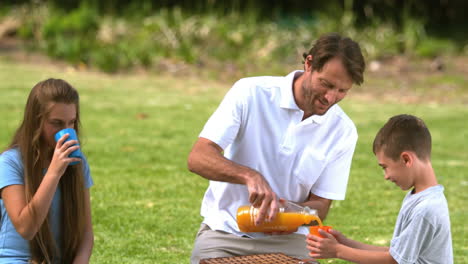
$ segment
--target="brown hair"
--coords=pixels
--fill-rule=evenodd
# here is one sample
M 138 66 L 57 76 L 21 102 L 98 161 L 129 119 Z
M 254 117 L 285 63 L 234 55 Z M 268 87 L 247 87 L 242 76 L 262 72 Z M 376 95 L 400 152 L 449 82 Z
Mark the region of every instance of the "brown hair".
M 53 150 L 49 150 L 45 141 L 41 134 L 44 123 L 54 103 L 74 104 L 76 108 L 76 115 L 75 128 L 78 135 L 80 126 L 79 111 L 79 96 L 77 91 L 65 81 L 60 79 L 47 79 L 35 85 L 29 95 L 26 105 L 22 122 L 15 134 L 9 148 L 18 148 L 21 154 L 24 167 L 25 197 L 28 204 L 32 199 L 44 177 L 43 167 L 47 159 L 53 154 Z M 84 206 L 85 201 L 84 190 L 83 168 L 81 163 L 67 168 L 59 183 L 61 190 L 61 210 L 62 214 L 61 223 L 62 244 L 58 245 L 54 239 L 50 228 L 51 220 L 47 217 L 34 237 L 30 242 L 31 260 L 38 263 L 50 263 L 60 258 L 62 263 L 71 263 L 82 240 L 85 227 Z M 35 214 L 34 210 L 30 207 L 33 215 Z
M 424 122 L 420 119 L 412 115 L 402 114 L 390 118 L 384 126 L 380 129 L 375 138 L 373 144 L 373 150 L 374 154 L 382 150 L 384 155 L 395 161 L 399 158 L 400 154 L 404 151 L 412 151 L 422 160 L 429 160 L 431 155 L 431 135 Z
M 364 80 L 363 74 L 365 69 L 365 63 L 359 44 L 347 37 L 343 37 L 336 33 L 330 33 L 321 36 L 315 43 L 308 53 L 303 53 L 304 61 L 310 54 L 312 57 L 312 69 L 316 71 L 320 72 L 325 64 L 331 59 L 337 57 L 341 59 L 343 64 L 350 75 L 354 83 L 358 85 L 362 84 Z

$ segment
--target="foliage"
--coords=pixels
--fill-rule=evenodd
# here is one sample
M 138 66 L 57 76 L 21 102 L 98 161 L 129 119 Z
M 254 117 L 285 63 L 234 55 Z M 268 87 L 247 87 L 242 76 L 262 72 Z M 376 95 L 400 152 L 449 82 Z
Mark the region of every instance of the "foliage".
M 225 8 L 217 2 L 213 6 L 213 12 L 206 11 L 207 6 L 194 4 L 192 11 L 188 11 L 186 6 L 170 6 L 157 9 L 152 1 L 142 1 L 147 5 L 132 5 L 124 1 L 115 3 L 129 8 L 126 15 L 116 15 L 100 5 L 108 2 L 82 1 L 71 1 L 72 6 L 79 3 L 77 7 L 63 6 L 54 1 L 56 7 L 38 3 L 26 5 L 12 11 L 12 15 L 20 18 L 22 24 L 18 31 L 20 36 L 31 41 L 30 48 L 43 50 L 50 56 L 68 61 L 76 65 L 85 65 L 98 68 L 107 72 L 117 72 L 136 68 L 163 69 L 170 65 L 192 65 L 196 68 L 206 68 L 224 71 L 231 68 L 240 75 L 250 74 L 261 71 L 263 67 L 275 68 L 300 61 L 302 52 L 309 50 L 314 40 L 320 35 L 327 32 L 339 32 L 352 38 L 359 42 L 368 60 L 405 53 L 409 55 L 433 57 L 462 50 L 451 41 L 430 36 L 425 29 L 426 20 L 413 16 L 409 4 L 404 7 L 399 23 L 376 16 L 367 16 L 364 24 L 356 9 L 354 1 L 346 0 L 342 6 L 333 1 L 323 9 L 304 11 L 298 15 L 281 12 L 283 7 L 278 8 L 273 19 L 265 19 L 264 10 L 259 10 L 254 1 L 248 1 L 245 7 L 226 4 Z M 246 9 L 250 4 L 258 9 Z
M 431 38 L 426 41 L 421 42 L 415 50 L 415 54 L 420 57 L 427 57 L 431 58 L 436 57 L 441 54 L 446 54 L 448 55 L 457 53 L 457 48 L 454 44 L 454 43 L 444 39 L 432 38 Z

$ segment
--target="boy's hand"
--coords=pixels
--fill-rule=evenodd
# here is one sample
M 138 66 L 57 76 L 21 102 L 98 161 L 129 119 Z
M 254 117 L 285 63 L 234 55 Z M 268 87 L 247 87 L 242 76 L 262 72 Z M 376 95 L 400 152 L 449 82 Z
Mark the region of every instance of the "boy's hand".
M 342 244 L 346 244 L 345 242 L 347 238 L 339 231 L 334 229 L 330 229 L 329 232 L 329 233 L 333 235 L 333 236 L 337 241 L 338 243 Z
M 307 248 L 310 252 L 309 251 L 309 255 L 314 258 L 337 258 L 337 248 L 340 244 L 334 236 L 322 230 L 319 230 L 320 235 L 324 237 L 322 238 L 314 235 L 308 234 L 306 240 Z M 341 233 L 336 231 L 340 235 L 344 237 Z

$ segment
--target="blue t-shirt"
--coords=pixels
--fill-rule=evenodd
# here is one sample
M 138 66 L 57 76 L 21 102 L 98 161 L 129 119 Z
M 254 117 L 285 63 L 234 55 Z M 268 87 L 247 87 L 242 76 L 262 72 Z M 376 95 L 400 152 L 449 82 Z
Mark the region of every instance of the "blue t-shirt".
M 0 199 L 0 208 L 1 212 L 0 221 L 0 263 L 26 263 L 30 260 L 29 242 L 20 236 L 13 225 L 8 215 L 2 199 Z M 7 186 L 19 184 L 24 186 L 23 165 L 21 155 L 18 149 L 10 149 L 0 155 L 0 190 Z M 59 186 L 54 195 L 50 209 L 51 217 L 51 224 L 52 232 L 56 241 L 60 244 L 61 238 L 60 230 L 61 200 L 61 191 Z M 85 158 L 82 159 L 83 164 L 85 188 L 89 188 L 94 184 L 90 174 L 89 166 Z

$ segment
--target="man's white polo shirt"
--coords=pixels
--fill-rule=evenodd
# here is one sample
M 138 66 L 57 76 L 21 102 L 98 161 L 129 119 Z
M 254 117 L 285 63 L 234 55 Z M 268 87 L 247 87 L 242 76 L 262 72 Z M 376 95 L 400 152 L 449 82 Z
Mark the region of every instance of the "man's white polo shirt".
M 226 158 L 260 172 L 268 182 L 273 190 L 279 197 L 296 202 L 305 202 L 311 192 L 318 196 L 335 200 L 343 200 L 345 196 L 351 162 L 357 140 L 357 131 L 354 124 L 338 105 L 331 107 L 324 116 L 314 115 L 302 121 L 304 112 L 297 106 L 293 94 L 293 81 L 295 74 L 300 74 L 300 71 L 295 71 L 284 77 L 273 77 L 269 76 L 245 78 L 236 82 L 226 95 L 220 105 L 207 122 L 199 136 L 213 141 L 223 149 Z M 211 181 L 202 202 L 201 214 L 204 218 L 204 223 L 214 230 L 220 230 L 240 235 L 245 235 L 239 231 L 236 221 L 236 213 L 239 206 L 249 204 L 248 197 L 249 193 L 245 185 Z M 308 234 L 307 228 L 301 227 L 298 232 Z M 248 234 L 252 236 L 261 236 L 257 234 Z

